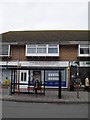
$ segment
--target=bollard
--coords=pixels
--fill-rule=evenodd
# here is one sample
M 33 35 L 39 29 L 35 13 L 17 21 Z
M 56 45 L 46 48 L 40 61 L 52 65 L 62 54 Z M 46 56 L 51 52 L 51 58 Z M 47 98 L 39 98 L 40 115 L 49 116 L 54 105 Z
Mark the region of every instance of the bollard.
M 58 89 L 59 93 L 59 99 L 61 99 L 61 72 L 59 70 L 59 91 Z
M 79 98 L 79 87 L 77 83 L 77 98 Z
M 79 98 L 79 91 L 77 89 L 77 98 Z

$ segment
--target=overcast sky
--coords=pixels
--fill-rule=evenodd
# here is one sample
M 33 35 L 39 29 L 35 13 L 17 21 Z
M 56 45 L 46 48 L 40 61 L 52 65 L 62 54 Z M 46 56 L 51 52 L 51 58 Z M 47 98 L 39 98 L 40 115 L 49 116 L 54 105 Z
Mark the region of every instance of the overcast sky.
M 0 33 L 8 31 L 25 30 L 78 30 L 76 29 L 80 30 L 82 29 L 84 30 L 88 29 L 88 4 L 89 0 L 1 0 L 0 3 Z

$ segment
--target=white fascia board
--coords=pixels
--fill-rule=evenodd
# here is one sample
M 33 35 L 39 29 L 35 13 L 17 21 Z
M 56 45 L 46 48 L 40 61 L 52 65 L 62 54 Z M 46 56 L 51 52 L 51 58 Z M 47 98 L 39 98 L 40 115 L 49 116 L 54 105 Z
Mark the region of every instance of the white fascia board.
M 69 61 L 19 61 L 20 64 L 21 62 L 21 66 L 25 66 L 36 67 L 68 67 L 69 63 Z M 1 60 L 0 65 L 6 65 L 10 66 L 8 65 L 17 66 L 18 65 L 18 61 L 11 61 L 7 63 L 6 61 L 4 62 L 2 62 Z
M 21 60 L 20 64 L 21 62 L 21 66 L 26 66 L 39 67 L 68 67 L 69 63 L 67 60 L 66 62 L 64 61 L 60 62 L 62 61 L 26 61 L 28 62 L 24 61 L 22 62 Z
M 8 65 L 9 67 L 9 65 L 16 66 L 18 65 L 18 62 L 8 62 L 7 64 L 7 61 L 0 61 L 0 66 L 4 65 Z

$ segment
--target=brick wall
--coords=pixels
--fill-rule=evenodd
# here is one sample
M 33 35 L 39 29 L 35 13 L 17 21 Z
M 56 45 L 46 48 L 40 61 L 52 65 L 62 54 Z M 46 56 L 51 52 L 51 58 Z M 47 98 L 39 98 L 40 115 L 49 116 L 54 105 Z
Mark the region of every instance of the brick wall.
M 11 54 L 12 52 L 11 59 L 12 60 L 18 60 L 18 46 L 11 46 L 11 52 L 12 50 Z M 20 60 L 23 61 L 21 60 L 26 60 L 25 51 L 25 46 L 19 46 L 19 60 Z
M 68 60 L 66 61 L 71 61 L 69 60 L 74 61 L 72 60 L 76 61 L 77 59 L 77 55 L 78 49 L 77 45 L 71 45 L 73 46 L 69 45 L 64 45 L 60 46 L 60 53 L 59 51 L 60 55 L 60 58 L 59 59 L 63 61 Z
M 81 60 L 85 61 L 88 60 L 86 61 L 90 60 L 90 58 L 79 58 L 77 57 L 78 51 L 78 46 L 76 45 L 60 45 L 59 53 L 60 53 L 59 57 L 26 57 L 25 54 L 25 46 L 23 45 L 21 46 L 19 46 L 19 60 L 22 61 L 27 61 L 25 60 L 32 61 L 75 61 L 79 59 L 81 62 Z M 11 49 L 12 53 L 11 51 L 12 54 L 10 59 L 8 59 L 12 61 L 13 59 L 13 61 L 16 60 L 18 60 L 18 46 L 11 46 Z M 5 58 L 2 60 L 7 60 Z

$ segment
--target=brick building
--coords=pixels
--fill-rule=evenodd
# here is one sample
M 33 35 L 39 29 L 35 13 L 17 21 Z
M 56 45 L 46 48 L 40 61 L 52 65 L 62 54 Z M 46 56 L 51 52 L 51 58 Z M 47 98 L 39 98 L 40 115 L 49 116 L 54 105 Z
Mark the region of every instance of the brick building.
M 90 48 L 88 36 L 88 30 L 48 30 L 46 31 L 13 31 L 4 33 L 0 35 L 2 38 L 2 49 L 0 53 L 0 58 L 2 58 L 1 62 L 0 60 L 0 65 L 2 69 L 2 82 L 4 81 L 5 77 L 9 77 L 7 78 L 11 79 L 10 71 L 5 68 L 8 66 L 25 66 L 34 67 L 34 66 L 39 68 L 42 67 L 46 67 L 55 68 L 59 67 L 61 72 L 61 82 L 62 88 L 69 88 L 71 75 L 75 75 L 76 78 L 77 74 L 77 68 L 78 66 L 78 70 L 79 76 L 82 82 L 82 84 L 84 84 L 84 80 L 87 74 L 90 75 Z M 58 80 L 59 82 L 58 74 L 58 70 L 53 70 L 55 69 L 46 71 L 45 72 L 45 86 L 54 88 L 58 87 Z M 21 70 L 20 73 L 20 82 L 23 83 L 28 82 L 28 70 Z M 41 81 L 43 82 L 43 77 L 44 75 L 43 70 L 36 70 L 38 71 L 33 70 L 30 72 L 30 76 L 31 82 L 36 73 L 38 73 L 39 76 Z

